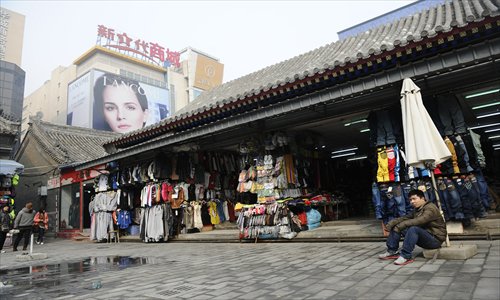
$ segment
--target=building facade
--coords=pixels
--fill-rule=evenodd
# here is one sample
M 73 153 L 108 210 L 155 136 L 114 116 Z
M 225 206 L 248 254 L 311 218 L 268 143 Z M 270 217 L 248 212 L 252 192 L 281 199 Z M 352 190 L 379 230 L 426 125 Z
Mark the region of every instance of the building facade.
M 25 73 L 21 68 L 24 30 L 25 18 L 24 16 L 13 11 L 0 7 L 0 92 L 0 108 L 3 112 L 3 114 L 11 117 L 17 120 L 21 120 L 24 94 Z
M 98 31 L 98 43 L 76 59 L 72 65 L 67 67 L 60 66 L 53 71 L 50 79 L 46 81 L 44 85 L 26 97 L 23 112 L 22 133 L 25 134 L 30 117 L 37 116 L 46 121 L 61 124 L 91 128 L 102 130 L 116 130 L 109 126 L 110 121 L 97 102 L 98 96 L 94 94 L 94 89 L 98 80 L 104 77 L 120 78 L 121 82 L 140 85 L 140 89 L 144 92 L 147 99 L 147 106 L 142 109 L 148 113 L 142 126 L 151 125 L 171 115 L 194 100 L 200 93 L 222 83 L 223 66 L 218 59 L 195 49 L 187 48 L 179 52 L 173 52 L 169 50 L 162 52 L 153 52 L 153 45 L 159 49 L 164 49 L 156 44 L 150 43 L 151 48 L 147 48 L 145 44 L 137 44 L 137 49 L 131 39 L 124 33 L 118 33 L 111 29 L 100 25 Z M 127 43 L 123 41 L 124 37 L 128 38 Z

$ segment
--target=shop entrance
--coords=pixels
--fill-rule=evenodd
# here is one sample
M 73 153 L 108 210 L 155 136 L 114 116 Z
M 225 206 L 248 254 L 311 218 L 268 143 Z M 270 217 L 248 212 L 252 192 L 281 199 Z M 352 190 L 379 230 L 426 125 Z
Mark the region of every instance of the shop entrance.
M 90 229 L 91 225 L 91 221 L 89 211 L 89 204 L 91 200 L 95 193 L 93 186 L 93 181 L 87 181 L 83 183 L 83 228 L 86 229 Z
M 370 146 L 370 131 L 367 119 L 370 111 L 358 112 L 306 124 L 295 126 L 289 129 L 289 133 L 299 138 L 307 148 L 318 152 L 320 156 L 324 158 L 321 162 L 322 189 L 326 190 L 345 199 L 343 204 L 334 208 L 336 219 L 364 219 L 373 217 L 373 206 L 371 201 L 370 186 L 373 179 L 373 171 L 376 167 L 376 163 L 373 159 L 373 150 Z M 300 137 L 308 136 L 304 139 Z

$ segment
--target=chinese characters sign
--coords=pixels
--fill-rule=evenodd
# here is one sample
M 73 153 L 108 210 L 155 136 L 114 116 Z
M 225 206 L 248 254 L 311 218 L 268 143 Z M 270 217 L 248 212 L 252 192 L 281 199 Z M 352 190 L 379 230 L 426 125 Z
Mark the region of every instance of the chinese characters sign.
M 0 60 L 4 60 L 5 58 L 7 39 L 7 35 L 9 24 L 9 20 L 10 16 L 8 12 L 4 9 L 0 9 Z
M 180 53 L 169 49 L 166 49 L 157 43 L 149 42 L 141 39 L 137 39 L 130 37 L 124 32 L 117 32 L 113 29 L 102 25 L 98 25 L 97 33 L 98 37 L 98 42 L 102 46 L 125 52 L 134 57 L 138 57 L 143 60 L 154 63 L 161 66 L 168 67 L 173 66 L 180 67 Z

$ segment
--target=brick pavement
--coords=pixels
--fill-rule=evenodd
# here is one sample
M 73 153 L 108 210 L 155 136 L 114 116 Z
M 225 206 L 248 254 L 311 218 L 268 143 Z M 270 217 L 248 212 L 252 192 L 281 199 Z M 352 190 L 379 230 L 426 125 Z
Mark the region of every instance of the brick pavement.
M 463 241 L 478 245 L 478 254 L 467 261 L 426 260 L 418 249 L 416 262 L 402 267 L 393 265 L 391 261 L 382 261 L 375 257 L 386 249 L 383 242 L 350 243 L 172 243 L 150 244 L 137 243 L 101 244 L 64 240 L 50 240 L 44 246 L 35 245 L 35 252 L 46 252 L 50 256 L 43 261 L 15 262 L 15 253 L 10 251 L 0 255 L 0 275 L 3 283 L 14 286 L 0 288 L 1 299 L 224 299 L 435 299 L 500 299 L 500 241 Z M 91 285 L 99 278 L 103 288 L 92 290 Z M 133 257 L 120 260 L 112 257 Z

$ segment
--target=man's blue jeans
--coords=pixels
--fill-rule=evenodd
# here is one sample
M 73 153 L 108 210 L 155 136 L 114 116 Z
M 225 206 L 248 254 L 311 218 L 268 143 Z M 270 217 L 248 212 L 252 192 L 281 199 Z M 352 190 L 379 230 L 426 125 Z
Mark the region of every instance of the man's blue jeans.
M 393 230 L 391 230 L 386 243 L 389 252 L 397 252 L 401 235 L 405 236 L 404 237 L 403 246 L 399 254 L 406 259 L 412 259 L 412 253 L 416 245 L 417 245 L 425 249 L 436 249 L 441 247 L 442 242 L 438 241 L 434 236 L 424 229 L 420 227 L 416 226 L 412 226 L 399 233 L 398 233 Z

